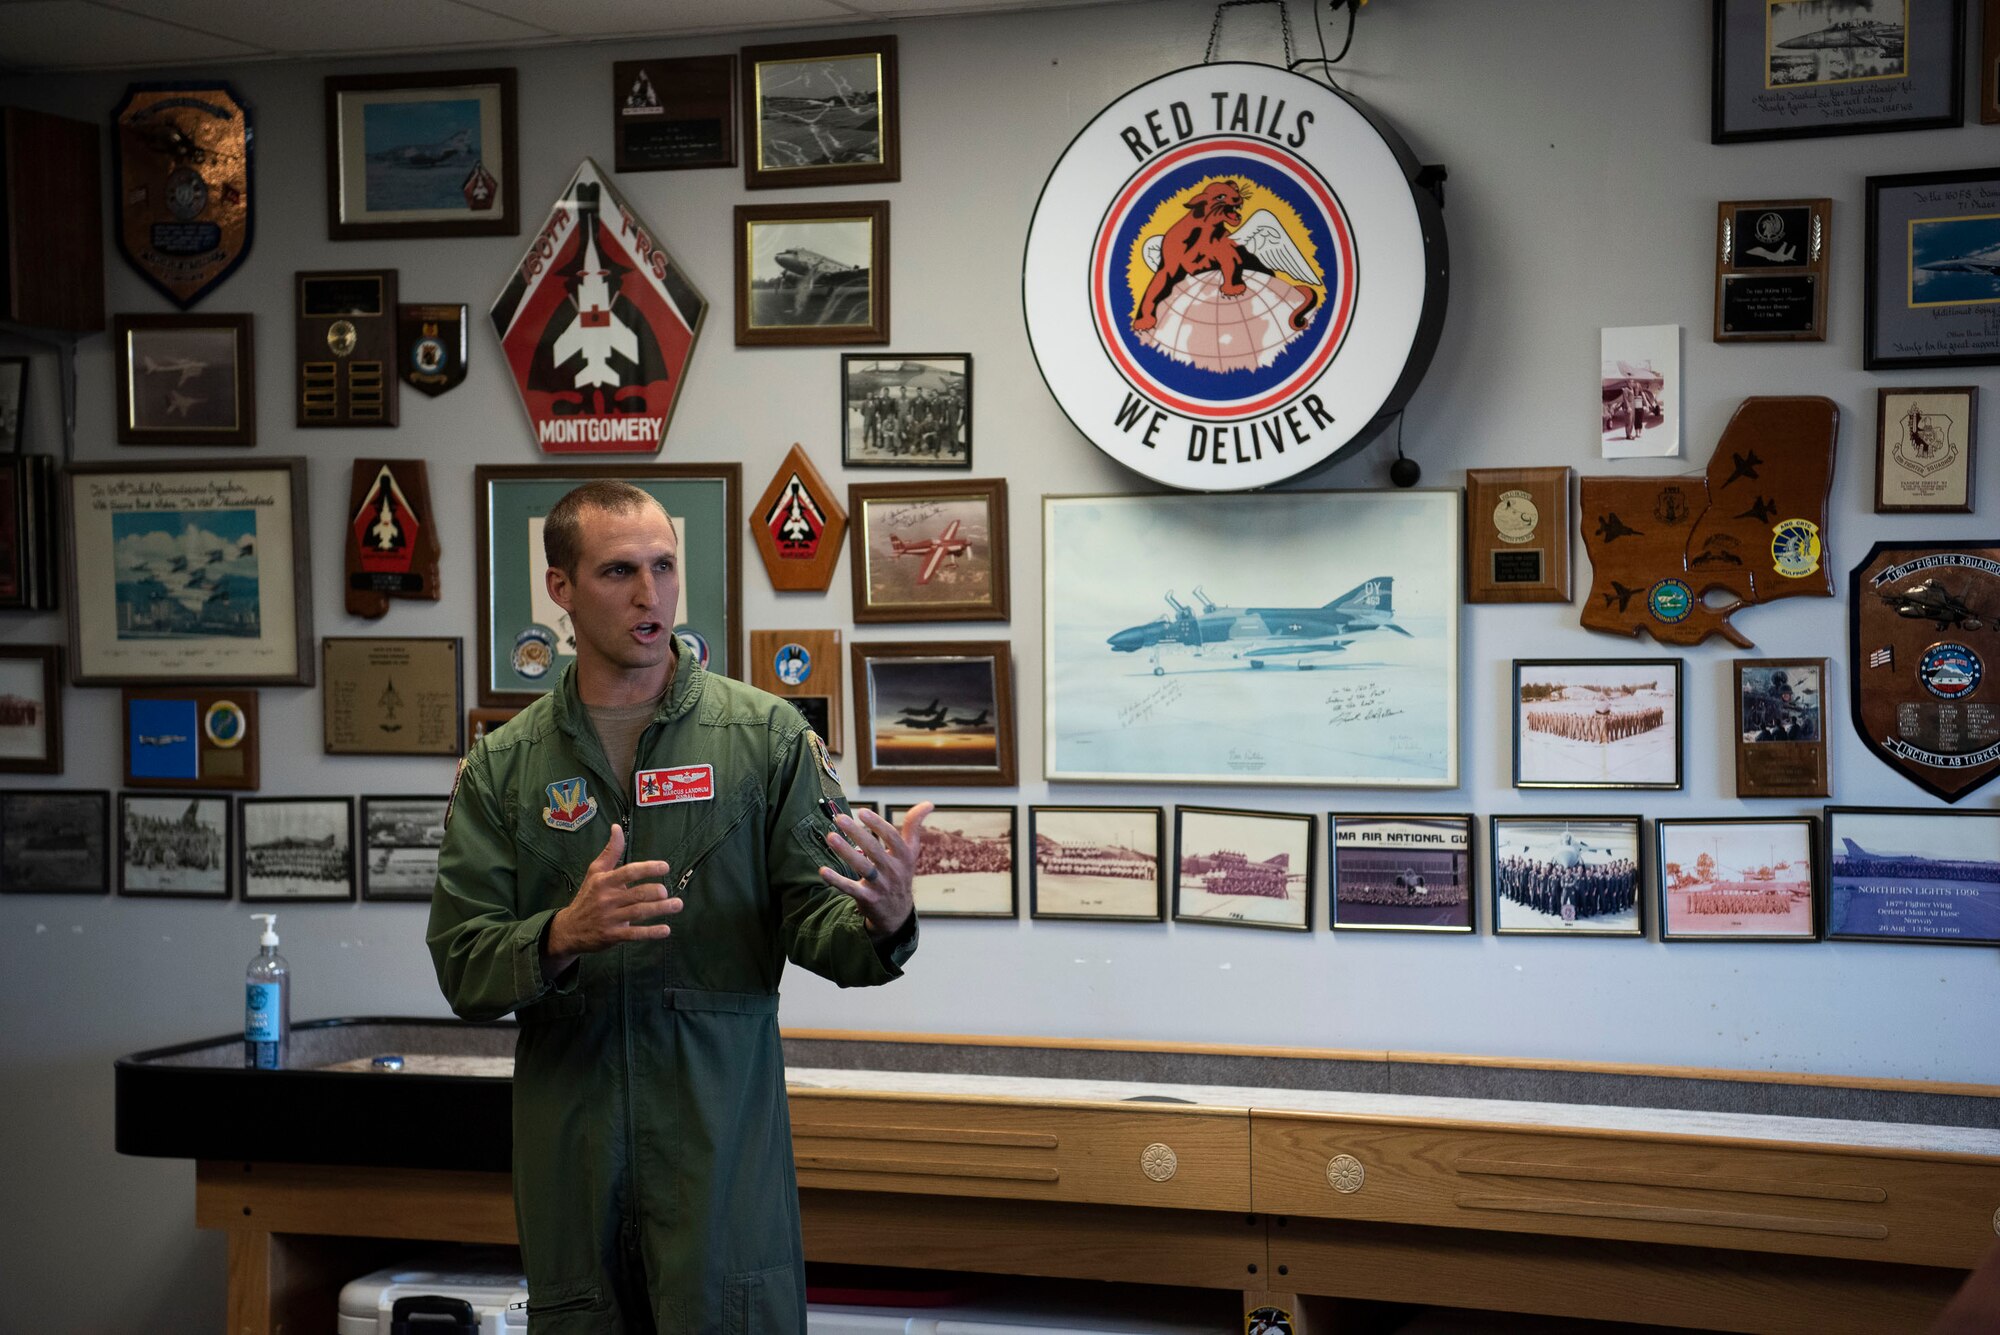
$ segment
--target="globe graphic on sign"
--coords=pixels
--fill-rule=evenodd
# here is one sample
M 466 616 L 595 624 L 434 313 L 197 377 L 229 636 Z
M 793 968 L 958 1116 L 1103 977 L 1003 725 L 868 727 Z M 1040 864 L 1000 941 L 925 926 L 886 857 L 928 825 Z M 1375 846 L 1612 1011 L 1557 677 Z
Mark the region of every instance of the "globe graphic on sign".
M 1249 270 L 1241 273 L 1242 294 L 1223 294 L 1221 273 L 1211 270 L 1185 277 L 1159 306 L 1154 329 L 1139 332 L 1139 341 L 1182 363 L 1213 372 L 1267 368 L 1303 332 L 1290 326 L 1295 311 L 1311 302 L 1311 295 L 1283 278 Z

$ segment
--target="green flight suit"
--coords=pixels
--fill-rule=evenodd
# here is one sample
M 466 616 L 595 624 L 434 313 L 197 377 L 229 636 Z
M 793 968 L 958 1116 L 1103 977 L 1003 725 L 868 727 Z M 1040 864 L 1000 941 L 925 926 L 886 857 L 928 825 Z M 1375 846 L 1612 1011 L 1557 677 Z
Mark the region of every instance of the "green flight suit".
M 633 775 L 612 775 L 567 668 L 553 691 L 484 739 L 463 765 L 445 831 L 427 936 L 443 991 L 457 1015 L 481 1021 L 516 1012 L 520 1023 L 513 1088 L 513 1181 L 534 1335 L 622 1332 L 614 1297 L 644 1284 L 660 1335 L 776 1335 L 804 1331 L 804 1271 L 776 995 L 785 957 L 845 987 L 894 979 L 915 947 L 915 919 L 878 950 L 852 898 L 820 880 L 831 822 L 818 803 L 840 792 L 798 712 L 772 695 L 705 671 L 678 643 L 675 685 L 638 743 Z M 669 888 L 686 902 L 666 941 L 629 942 L 583 957 L 556 980 L 545 978 L 539 961 L 549 918 L 572 898 L 615 821 L 631 820 L 627 859 L 670 862 Z M 712 765 L 712 798 L 640 806 L 635 799 L 643 770 Z

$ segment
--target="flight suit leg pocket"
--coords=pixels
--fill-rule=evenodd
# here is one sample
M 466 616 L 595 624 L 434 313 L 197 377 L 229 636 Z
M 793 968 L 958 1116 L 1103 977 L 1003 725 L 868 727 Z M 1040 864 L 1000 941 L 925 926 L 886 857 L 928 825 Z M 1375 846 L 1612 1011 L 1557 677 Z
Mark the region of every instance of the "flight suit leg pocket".
M 760 1270 L 730 1275 L 725 1282 L 723 1324 L 724 1335 L 804 1335 L 803 1308 L 793 1265 L 785 1264 Z
M 532 1288 L 527 1308 L 530 1335 L 594 1335 L 616 1327 L 611 1304 L 597 1278 L 588 1280 L 536 1285 Z

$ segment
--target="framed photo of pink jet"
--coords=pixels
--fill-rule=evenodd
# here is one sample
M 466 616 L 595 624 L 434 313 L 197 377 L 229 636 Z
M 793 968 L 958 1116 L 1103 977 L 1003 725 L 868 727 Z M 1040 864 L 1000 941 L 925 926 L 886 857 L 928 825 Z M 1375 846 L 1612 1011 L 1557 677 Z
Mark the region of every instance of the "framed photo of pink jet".
M 1009 617 L 1006 481 L 996 478 L 933 483 L 851 484 L 849 497 L 853 614 L 856 623 L 1006 621 Z

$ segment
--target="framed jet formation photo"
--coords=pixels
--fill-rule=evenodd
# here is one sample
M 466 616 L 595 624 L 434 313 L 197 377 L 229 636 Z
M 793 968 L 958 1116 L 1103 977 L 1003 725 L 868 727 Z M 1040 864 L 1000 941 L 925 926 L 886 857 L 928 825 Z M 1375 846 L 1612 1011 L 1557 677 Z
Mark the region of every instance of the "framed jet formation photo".
M 898 66 L 897 37 L 887 34 L 817 42 L 743 47 L 742 118 L 750 144 L 745 163 L 745 186 L 754 189 L 892 182 L 900 180 Z
M 1045 767 L 1050 780 L 1448 788 L 1458 785 L 1460 496 L 1454 490 L 1044 497 Z
M 251 315 L 206 313 L 201 315 L 157 315 L 123 314 L 114 317 L 114 337 L 119 363 L 117 370 L 117 438 L 120 444 L 167 445 L 252 445 L 256 444 L 252 325 Z
M 1011 787 L 1016 782 L 1017 764 L 1010 644 L 1005 641 L 955 642 L 859 642 L 851 645 L 858 782 L 864 786 L 898 783 Z

